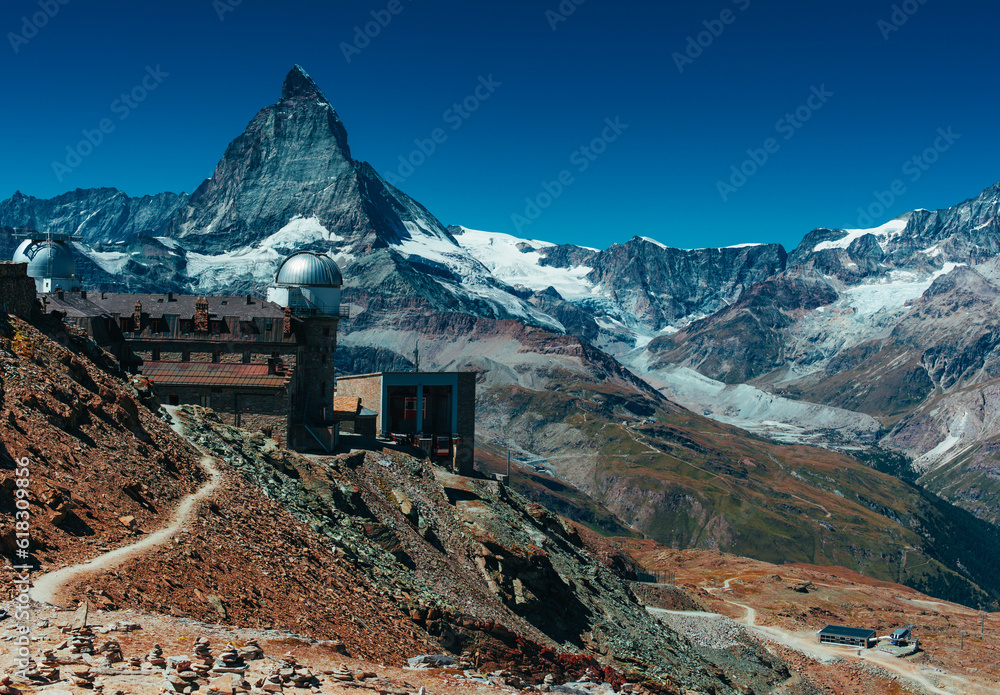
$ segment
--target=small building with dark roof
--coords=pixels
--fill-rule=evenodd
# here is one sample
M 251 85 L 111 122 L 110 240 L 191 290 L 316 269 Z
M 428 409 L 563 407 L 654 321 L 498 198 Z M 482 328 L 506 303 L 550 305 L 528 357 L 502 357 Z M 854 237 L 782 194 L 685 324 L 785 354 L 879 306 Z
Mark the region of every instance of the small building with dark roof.
M 847 646 L 868 649 L 877 639 L 875 630 L 832 625 L 829 625 L 819 631 L 819 643 Z
M 906 646 L 911 638 L 911 631 L 909 627 L 902 627 L 895 630 L 890 637 L 890 643 L 895 646 Z
M 337 384 L 338 397 L 358 399 L 360 406 L 376 413 L 375 428 L 381 437 L 401 441 L 406 441 L 425 448 L 430 456 L 449 466 L 457 474 L 469 476 L 474 475 L 474 453 L 476 376 L 475 372 L 386 372 L 338 377 Z

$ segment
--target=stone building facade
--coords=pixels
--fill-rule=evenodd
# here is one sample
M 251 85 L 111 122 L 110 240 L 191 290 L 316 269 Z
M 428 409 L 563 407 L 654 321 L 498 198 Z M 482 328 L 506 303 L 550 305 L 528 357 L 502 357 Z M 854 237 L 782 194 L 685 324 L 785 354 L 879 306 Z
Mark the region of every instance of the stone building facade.
M 36 299 L 36 291 L 35 282 L 27 273 L 27 263 L 0 262 L 0 311 L 25 319 L 30 318 Z

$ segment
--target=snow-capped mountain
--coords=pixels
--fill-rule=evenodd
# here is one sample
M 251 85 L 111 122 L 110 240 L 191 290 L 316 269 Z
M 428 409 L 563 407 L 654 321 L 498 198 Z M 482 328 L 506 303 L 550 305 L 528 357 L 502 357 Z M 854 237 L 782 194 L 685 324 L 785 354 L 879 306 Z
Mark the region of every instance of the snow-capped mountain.
M 279 101 L 261 110 L 224 152 L 213 174 L 192 193 L 133 198 L 113 189 L 79 190 L 45 201 L 18 194 L 0 204 L 0 249 L 10 245 L 11 226 L 82 234 L 80 271 L 96 288 L 209 293 L 262 292 L 287 254 L 307 248 L 329 254 L 343 267 L 354 318 L 343 326 L 343 353 L 357 369 L 406 364 L 418 339 L 423 360 L 440 367 L 476 366 L 488 384 L 543 388 L 557 372 L 618 380 L 640 390 L 651 385 L 698 412 L 777 438 L 833 444 L 880 442 L 917 458 L 926 467 L 941 466 L 992 433 L 993 380 L 1000 378 L 1000 341 L 993 329 L 1000 317 L 994 298 L 1000 287 L 993 260 L 1000 250 L 1000 183 L 951 209 L 913 211 L 872 229 L 815 229 L 789 254 L 779 244 L 743 244 L 727 248 L 673 249 L 644 234 L 599 250 L 459 227 L 445 227 L 433 214 L 352 155 L 345 126 L 320 88 L 297 66 L 286 76 Z

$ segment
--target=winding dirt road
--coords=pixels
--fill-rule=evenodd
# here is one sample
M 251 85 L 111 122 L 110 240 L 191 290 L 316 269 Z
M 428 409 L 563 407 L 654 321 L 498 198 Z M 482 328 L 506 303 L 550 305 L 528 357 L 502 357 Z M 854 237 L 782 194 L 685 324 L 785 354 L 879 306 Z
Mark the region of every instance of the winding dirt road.
M 70 584 L 91 573 L 105 571 L 120 565 L 128 560 L 145 553 L 168 541 L 190 521 L 198 503 L 213 493 L 219 486 L 223 478 L 221 471 L 216 467 L 214 459 L 205 455 L 199 462 L 209 475 L 209 480 L 196 491 L 182 499 L 172 515 L 169 525 L 132 544 L 105 553 L 87 562 L 63 568 L 43 575 L 34 580 L 30 594 L 32 599 L 39 602 L 56 605 L 61 595 Z M 177 416 L 171 413 L 175 423 L 172 428 L 181 435 L 181 428 Z
M 815 659 L 826 662 L 847 657 L 854 656 L 855 652 L 850 649 L 820 644 L 813 635 L 805 635 L 774 626 L 757 626 L 757 611 L 751 607 L 725 598 L 719 588 L 711 588 L 707 590 L 718 594 L 721 600 L 744 611 L 746 615 L 735 620 L 746 626 L 759 635 Z M 891 656 L 870 650 L 861 651 L 861 660 L 876 664 L 881 668 L 897 674 L 929 692 L 935 695 L 954 695 L 969 693 L 967 680 L 952 674 L 942 674 L 955 683 L 955 687 L 946 691 L 924 676 L 916 666 Z M 730 582 L 738 577 L 733 577 L 725 580 L 723 587 L 729 589 Z

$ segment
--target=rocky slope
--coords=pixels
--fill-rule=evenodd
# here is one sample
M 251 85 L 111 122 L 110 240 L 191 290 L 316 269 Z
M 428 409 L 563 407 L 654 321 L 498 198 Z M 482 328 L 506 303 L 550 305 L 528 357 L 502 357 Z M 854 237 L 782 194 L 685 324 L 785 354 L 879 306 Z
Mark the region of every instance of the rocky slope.
M 725 671 L 709 663 L 698 649 L 649 617 L 631 595 L 625 582 L 585 550 L 575 528 L 497 482 L 456 478 L 403 451 L 364 451 L 325 459 L 307 458 L 279 449 L 274 442 L 219 423 L 211 413 L 190 407 L 181 413 L 187 434 L 202 451 L 194 450 L 133 396 L 129 401 L 127 382 L 89 362 L 106 359 L 88 342 L 51 330 L 81 353 L 78 357 L 29 326 L 15 320 L 9 350 L 3 350 L 4 449 L 32 457 L 33 514 L 32 541 L 42 572 L 93 556 L 103 546 L 121 546 L 164 523 L 172 497 L 200 479 L 192 462 L 205 451 L 221 466 L 225 481 L 166 544 L 112 568 L 95 571 L 71 588 L 71 595 L 107 610 L 134 609 L 259 630 L 280 630 L 314 639 L 338 640 L 350 655 L 398 665 L 417 653 L 470 653 L 485 671 L 504 671 L 509 686 L 539 683 L 547 673 L 564 683 L 594 673 L 617 688 L 628 680 L 646 682 L 650 692 L 713 691 L 720 694 L 744 692 L 742 683 L 755 682 L 766 692 L 789 678 L 783 664 L 761 650 L 747 650 L 747 668 Z M 137 530 L 131 530 L 111 515 L 134 510 Z M 42 506 L 62 495 L 48 519 Z M 142 476 L 136 484 L 120 485 L 119 480 Z
M 57 565 L 92 557 L 107 547 L 126 542 L 140 530 L 164 525 L 177 501 L 195 488 L 205 475 L 189 449 L 173 447 L 174 435 L 143 403 L 156 403 L 145 384 L 130 381 L 92 342 L 69 333 L 57 321 L 40 324 L 46 332 L 5 314 L 0 316 L 0 462 L 3 473 L 1 508 L 12 519 L 15 509 L 16 469 L 28 462 L 31 496 L 29 562 Z M 17 549 L 14 524 L 9 524 L 0 539 L 0 548 L 6 557 L 13 558 Z M 14 585 L 7 581 L 3 590 L 9 594 Z

